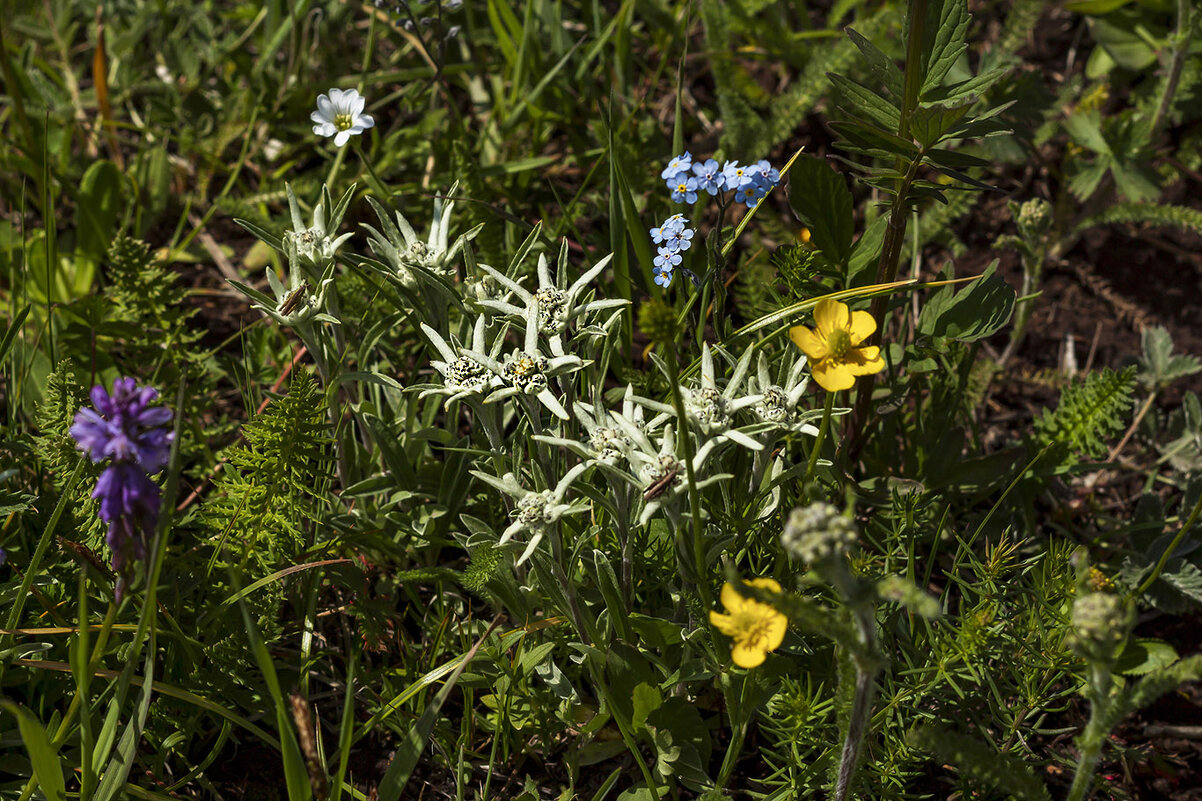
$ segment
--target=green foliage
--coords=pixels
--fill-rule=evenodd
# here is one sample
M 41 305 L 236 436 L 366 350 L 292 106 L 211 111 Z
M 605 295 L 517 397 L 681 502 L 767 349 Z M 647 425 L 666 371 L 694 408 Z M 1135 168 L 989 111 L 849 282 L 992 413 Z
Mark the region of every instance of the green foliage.
M 1142 223 L 1156 226 L 1176 228 L 1195 233 L 1202 234 L 1202 211 L 1188 207 L 1157 203 L 1119 202 L 1080 222 L 1077 227 L 1078 232 L 1103 225 Z
M 933 753 L 939 761 L 950 764 L 985 789 L 997 790 L 1021 801 L 1050 801 L 1051 797 L 1045 785 L 1034 773 L 1031 767 L 1013 754 L 1002 753 L 972 736 L 959 732 L 928 727 L 915 730 L 910 737 L 912 744 Z
M 1134 366 L 1120 371 L 1107 369 L 1087 375 L 1083 381 L 1066 386 L 1062 391 L 1059 402 L 1054 410 L 1046 410 L 1036 422 L 1035 430 L 1036 440 L 1042 447 L 1061 446 L 1071 453 L 1081 453 L 1095 459 L 1106 455 L 1109 440 L 1124 429 L 1132 403 L 1132 394 L 1136 373 Z
M 296 373 L 287 394 L 273 401 L 262 414 L 248 422 L 241 431 L 246 444 L 235 445 L 224 453 L 225 465 L 209 499 L 201 507 L 199 521 L 223 561 L 251 569 L 250 574 L 257 579 L 293 559 L 313 539 L 315 523 L 323 517 L 324 488 L 329 480 L 331 441 L 322 390 L 306 371 Z

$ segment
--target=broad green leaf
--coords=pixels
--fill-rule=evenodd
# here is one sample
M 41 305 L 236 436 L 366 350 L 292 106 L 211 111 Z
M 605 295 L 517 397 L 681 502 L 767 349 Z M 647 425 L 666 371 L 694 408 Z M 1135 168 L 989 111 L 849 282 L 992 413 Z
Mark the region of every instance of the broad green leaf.
M 966 0 L 933 0 L 929 3 L 924 33 L 923 50 L 924 77 L 919 96 L 924 101 L 928 93 L 938 88 L 966 48 L 966 36 L 970 20 Z
M 1154 639 L 1136 639 L 1128 642 L 1114 664 L 1114 671 L 1126 676 L 1140 676 L 1169 666 L 1180 658 L 1178 653 L 1169 643 Z
M 107 252 L 116 230 L 116 222 L 123 209 L 126 185 L 126 178 L 120 169 L 111 161 L 103 160 L 92 164 L 84 174 L 80 184 L 78 205 L 76 211 L 76 222 L 78 233 L 76 248 L 76 258 L 84 257 L 93 265 L 101 261 Z M 80 287 L 77 280 L 76 290 L 78 294 L 84 294 L 90 285 L 90 275 L 88 285 Z
M 792 166 L 789 183 L 789 200 L 795 212 L 810 230 L 812 243 L 834 264 L 845 265 L 850 255 L 854 232 L 853 199 L 844 178 L 820 158 L 803 154 Z
M 870 41 L 852 28 L 848 27 L 845 32 L 850 40 L 860 51 L 867 62 L 870 69 L 894 103 L 900 102 L 903 92 L 904 75 L 892 59 L 880 50 Z
M 958 292 L 953 292 L 953 287 L 945 286 L 933 293 L 919 315 L 918 331 L 923 335 L 947 337 L 963 341 L 975 341 L 989 336 L 1002 328 L 1010 319 L 1015 304 L 1015 291 L 995 272 L 999 261 L 995 259 L 980 277 Z

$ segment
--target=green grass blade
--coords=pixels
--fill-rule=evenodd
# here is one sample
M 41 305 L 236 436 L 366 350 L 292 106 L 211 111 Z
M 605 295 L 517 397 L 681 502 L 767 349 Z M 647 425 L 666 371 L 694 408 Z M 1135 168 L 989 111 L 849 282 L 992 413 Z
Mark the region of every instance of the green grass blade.
M 23 707 L 5 699 L 0 699 L 0 707 L 10 712 L 17 718 L 20 735 L 30 758 L 34 777 L 49 801 L 66 801 L 65 783 L 61 766 L 57 754 L 44 727 L 34 716 Z
M 402 792 L 418 762 L 440 710 L 454 689 L 459 677 L 496 626 L 502 617 L 498 616 L 471 649 L 465 654 L 434 699 L 428 704 L 421 717 L 407 733 L 394 758 L 385 773 L 378 788 L 378 801 L 399 801 Z

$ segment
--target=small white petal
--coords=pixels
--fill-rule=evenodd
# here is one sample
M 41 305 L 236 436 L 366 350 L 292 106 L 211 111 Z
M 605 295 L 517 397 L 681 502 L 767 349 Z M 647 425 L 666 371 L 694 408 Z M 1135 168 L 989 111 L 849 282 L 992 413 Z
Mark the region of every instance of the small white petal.
M 347 98 L 348 102 L 348 109 L 352 116 L 356 116 L 361 115 L 365 107 L 365 98 L 359 96 L 356 91 L 353 98 Z
M 317 101 L 318 112 L 328 120 L 332 120 L 335 113 L 335 109 L 330 97 L 325 94 L 320 94 Z
M 332 88 L 329 92 L 329 99 L 335 108 L 341 108 L 343 104 L 343 90 L 336 88 Z
M 364 129 L 372 128 L 375 124 L 374 119 L 371 115 L 361 114 L 356 119 L 356 125 L 360 126 Z
M 335 135 L 338 132 L 336 128 L 332 123 L 325 122 L 313 126 L 313 131 L 316 135 L 327 137 Z
M 335 139 L 336 146 L 341 147 L 345 145 L 351 136 L 351 132 L 347 130 L 337 132 Z

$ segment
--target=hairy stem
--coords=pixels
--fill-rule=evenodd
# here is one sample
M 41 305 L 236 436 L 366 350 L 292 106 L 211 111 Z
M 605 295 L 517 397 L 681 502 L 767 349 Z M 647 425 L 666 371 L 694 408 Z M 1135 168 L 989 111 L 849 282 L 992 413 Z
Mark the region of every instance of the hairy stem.
M 692 521 L 694 567 L 697 573 L 696 580 L 699 594 L 705 609 L 713 606 L 705 562 L 704 543 L 701 521 L 700 501 L 696 486 L 696 479 L 693 464 L 694 452 L 688 429 L 688 419 L 680 384 L 679 368 L 675 343 L 668 343 L 666 357 L 673 402 L 679 424 L 678 439 L 677 445 L 684 458 L 688 488 Z

